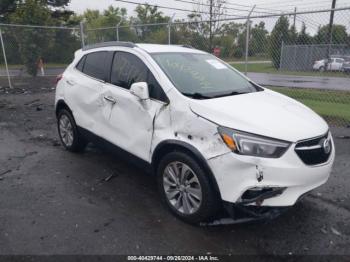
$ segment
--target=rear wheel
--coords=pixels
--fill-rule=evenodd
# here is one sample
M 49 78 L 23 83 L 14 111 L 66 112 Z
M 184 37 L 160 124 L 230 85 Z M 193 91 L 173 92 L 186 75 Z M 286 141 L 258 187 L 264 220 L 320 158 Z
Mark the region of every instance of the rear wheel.
M 165 156 L 160 162 L 157 174 L 158 187 L 163 200 L 170 209 L 176 216 L 189 223 L 197 223 L 210 220 L 216 213 L 220 206 L 220 201 L 215 191 L 214 191 L 207 175 L 197 162 L 193 158 L 186 154 L 181 152 L 172 152 Z
M 75 152 L 80 152 L 84 150 L 87 144 L 87 142 L 84 138 L 79 132 L 73 117 L 71 113 L 67 110 L 65 109 L 61 109 L 63 110 L 60 110 L 57 117 L 58 129 L 59 136 L 62 144 L 68 151 Z

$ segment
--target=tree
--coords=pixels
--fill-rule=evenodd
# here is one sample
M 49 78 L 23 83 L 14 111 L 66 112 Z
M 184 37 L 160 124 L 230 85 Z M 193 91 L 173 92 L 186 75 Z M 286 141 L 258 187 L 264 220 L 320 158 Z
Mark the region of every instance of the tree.
M 243 43 L 244 45 L 243 33 L 245 26 L 245 25 L 238 23 L 233 22 L 229 22 L 222 25 L 221 30 L 221 35 L 218 39 L 214 39 L 216 40 L 214 44 L 218 44 L 221 48 L 221 55 L 224 57 L 233 57 L 239 58 L 243 56 L 244 48 Z
M 7 22 L 8 20 L 8 16 L 15 11 L 17 4 L 18 0 L 1 0 L 0 3 L 0 22 Z
M 306 26 L 304 22 L 302 24 L 302 28 L 300 32 L 298 33 L 297 40 L 297 44 L 311 44 L 312 42 L 312 38 L 306 31 Z
M 204 35 L 208 37 L 208 52 L 212 52 L 213 47 L 213 43 L 215 35 L 216 34 L 220 33 L 221 28 L 222 24 L 219 20 L 225 16 L 226 12 L 225 6 L 226 0 L 198 0 L 193 2 L 197 3 L 194 12 L 194 17 L 192 14 L 192 19 L 198 21 L 198 20 L 202 23 L 196 23 L 198 31 Z
M 295 26 L 293 25 L 292 25 L 289 30 L 289 44 L 295 44 L 297 40 L 298 34 L 298 33 Z
M 85 31 L 87 39 L 87 44 L 91 44 L 99 42 L 117 40 L 117 36 L 116 29 L 117 25 L 122 26 L 119 29 L 119 37 L 124 41 L 132 41 L 136 40 L 136 35 L 130 30 L 129 25 L 130 25 L 127 16 L 127 10 L 124 8 L 110 6 L 102 12 L 98 10 L 93 10 L 89 9 L 85 11 L 82 15 L 73 15 L 70 19 L 72 23 L 78 24 L 82 21 L 84 22 L 86 30 Z M 108 29 L 102 30 L 98 28 L 104 28 L 107 27 Z
M 273 65 L 275 68 L 279 68 L 280 64 L 280 56 L 282 43 L 288 43 L 289 41 L 289 22 L 287 17 L 283 16 L 281 16 L 276 23 L 272 31 L 270 36 L 269 51 L 272 61 Z
M 158 10 L 158 6 L 151 6 L 147 4 L 145 5 L 138 5 L 135 10 L 137 17 L 131 17 L 130 21 L 133 24 L 149 24 L 168 23 L 171 17 L 164 16 L 162 12 Z M 142 41 L 156 43 L 167 43 L 167 25 L 162 25 L 158 26 L 147 26 L 135 27 L 137 33 L 139 37 Z
M 251 34 L 250 41 L 249 45 L 250 45 L 249 51 L 249 55 L 252 56 L 256 54 L 261 54 L 266 52 L 267 46 L 268 45 L 267 40 L 268 31 L 265 28 L 265 24 L 264 22 L 260 22 L 260 23 L 255 25 L 251 30 Z
M 11 14 L 21 5 L 26 3 L 26 1 L 16 0 L 1 0 L 0 3 L 0 22 L 9 22 L 8 18 L 10 14 Z M 67 12 L 67 10 L 58 10 L 57 8 L 66 6 L 70 1 L 71 0 L 39 0 L 42 5 L 51 7 L 53 9 L 52 12 L 60 13 L 61 12 Z
M 21 58 L 29 74 L 33 76 L 37 76 L 37 63 L 39 58 L 43 56 L 44 52 L 52 42 L 52 34 L 51 30 L 41 29 L 16 28 L 18 29 L 14 29 L 13 34 L 18 44 Z M 51 11 L 47 6 L 43 5 L 41 1 L 37 0 L 27 0 L 26 2 L 17 6 L 16 10 L 10 16 L 11 22 L 19 24 L 44 25 L 48 25 L 52 24 Z
M 348 35 L 347 36 L 346 28 L 344 25 L 340 25 L 334 24 L 332 30 L 332 44 L 346 44 Z M 326 25 L 319 28 L 317 33 L 315 37 L 315 43 L 318 44 L 329 44 L 329 40 L 327 38 L 328 31 L 329 29 L 329 25 Z

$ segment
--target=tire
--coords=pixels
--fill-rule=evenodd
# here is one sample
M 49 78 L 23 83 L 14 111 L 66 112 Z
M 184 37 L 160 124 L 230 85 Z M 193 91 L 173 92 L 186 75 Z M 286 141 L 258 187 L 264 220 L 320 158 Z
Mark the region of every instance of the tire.
M 325 71 L 325 67 L 323 66 L 322 65 L 319 69 L 319 72 L 324 72 Z
M 71 152 L 82 152 L 85 148 L 87 144 L 87 141 L 79 132 L 74 119 L 72 115 L 68 110 L 64 109 L 60 110 L 57 116 L 57 126 L 60 139 L 62 144 L 65 148 L 67 150 Z
M 221 206 L 221 202 L 217 193 L 213 188 L 207 175 L 200 165 L 192 157 L 185 153 L 176 151 L 177 152 L 171 152 L 161 159 L 157 169 L 157 182 L 159 191 L 163 201 L 171 211 L 171 212 L 184 221 L 192 224 L 196 224 L 208 221 L 213 218 Z M 184 175 L 181 183 L 180 174 L 184 170 Z M 176 176 L 174 181 L 174 176 L 171 176 L 171 174 Z M 176 168 L 178 168 L 178 172 L 176 172 Z

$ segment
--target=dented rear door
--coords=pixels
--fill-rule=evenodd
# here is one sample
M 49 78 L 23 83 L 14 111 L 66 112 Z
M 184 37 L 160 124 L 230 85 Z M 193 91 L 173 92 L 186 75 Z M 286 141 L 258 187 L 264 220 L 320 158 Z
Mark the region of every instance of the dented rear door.
M 101 98 L 100 96 L 102 88 L 106 78 L 106 72 L 105 68 L 106 64 L 104 61 L 106 60 L 107 52 L 103 51 L 104 52 L 93 52 L 86 55 L 82 58 L 83 65 L 80 67 L 73 68 L 65 75 L 65 79 L 67 87 L 65 90 L 65 99 L 72 111 L 77 125 L 94 133 L 100 135 L 98 126 L 101 115 L 100 106 L 101 108 Z

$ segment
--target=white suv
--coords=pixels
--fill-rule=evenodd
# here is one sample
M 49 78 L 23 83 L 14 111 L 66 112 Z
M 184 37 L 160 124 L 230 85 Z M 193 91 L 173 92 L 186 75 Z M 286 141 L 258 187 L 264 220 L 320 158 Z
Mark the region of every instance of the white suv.
M 209 54 L 189 47 L 181 46 L 124 43 L 120 42 L 109 42 L 83 48 L 75 53 L 75 59 L 58 79 L 55 102 L 59 133 L 62 143 L 67 150 L 76 152 L 83 150 L 89 140 L 113 146 L 124 157 L 156 174 L 161 197 L 173 213 L 187 222 L 196 223 L 213 218 L 223 205 L 235 219 L 248 218 L 254 219 L 271 217 L 286 207 L 294 205 L 301 196 L 326 182 L 330 174 L 335 155 L 334 144 L 326 122 L 306 106 L 290 98 L 259 86 L 224 62 Z

